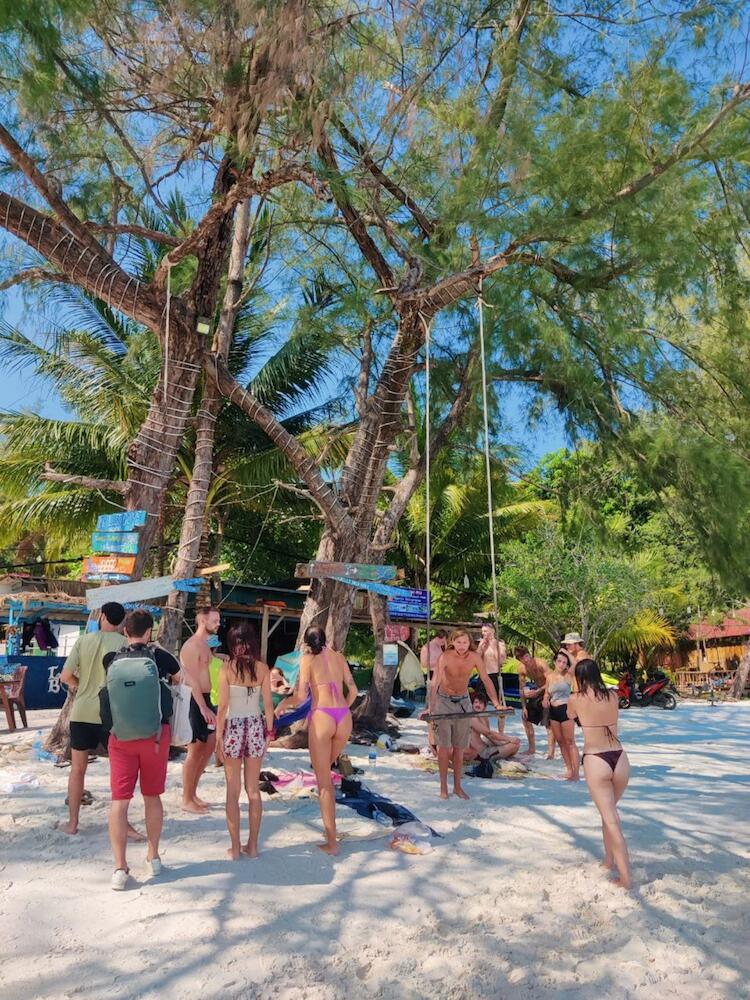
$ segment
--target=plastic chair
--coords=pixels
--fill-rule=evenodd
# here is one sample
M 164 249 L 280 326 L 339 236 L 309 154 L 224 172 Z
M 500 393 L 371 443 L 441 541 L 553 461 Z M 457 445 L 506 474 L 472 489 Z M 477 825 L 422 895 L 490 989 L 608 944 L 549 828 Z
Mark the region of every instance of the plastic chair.
M 11 682 L 0 682 L 0 695 L 9 729 L 13 731 L 17 729 L 15 718 L 15 707 L 17 706 L 24 729 L 28 727 L 24 694 L 26 674 L 28 669 L 27 665 L 18 665 L 15 670 Z

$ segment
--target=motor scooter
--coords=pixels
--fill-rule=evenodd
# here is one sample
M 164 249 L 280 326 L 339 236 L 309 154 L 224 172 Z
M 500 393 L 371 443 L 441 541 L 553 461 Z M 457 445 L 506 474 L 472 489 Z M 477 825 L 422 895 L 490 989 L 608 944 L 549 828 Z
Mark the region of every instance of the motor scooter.
M 618 684 L 617 691 L 620 709 L 626 709 L 632 706 L 641 707 L 655 706 L 667 710 L 672 710 L 676 708 L 677 700 L 669 678 L 661 671 L 657 671 L 652 679 L 640 687 L 631 673 L 627 673 L 622 676 Z

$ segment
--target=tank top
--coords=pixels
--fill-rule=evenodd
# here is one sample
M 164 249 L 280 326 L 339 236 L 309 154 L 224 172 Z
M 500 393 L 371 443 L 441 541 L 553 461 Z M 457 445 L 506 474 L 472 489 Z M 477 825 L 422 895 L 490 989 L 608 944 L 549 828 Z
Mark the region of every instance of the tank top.
M 260 715 L 260 685 L 249 687 L 242 685 L 235 685 L 229 684 L 229 702 L 227 718 L 248 718 Z
M 548 689 L 550 700 L 553 704 L 565 704 L 569 700 L 572 688 L 570 681 L 563 678 L 548 682 Z

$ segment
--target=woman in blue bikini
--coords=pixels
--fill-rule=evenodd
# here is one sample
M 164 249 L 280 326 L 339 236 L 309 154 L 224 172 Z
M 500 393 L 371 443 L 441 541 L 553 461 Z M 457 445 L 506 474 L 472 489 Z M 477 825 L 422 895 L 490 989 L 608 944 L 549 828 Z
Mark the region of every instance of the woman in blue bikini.
M 568 719 L 579 719 L 584 735 L 583 769 L 591 796 L 600 813 L 605 854 L 601 866 L 608 870 L 617 869 L 620 878 L 614 883 L 628 890 L 631 884 L 629 856 L 621 825 L 617 804 L 628 784 L 630 773 L 629 761 L 617 735 L 618 717 L 618 695 L 609 691 L 603 682 L 597 665 L 592 659 L 583 659 L 576 664 L 575 673 L 578 691 L 569 698 L 567 712 Z
M 331 778 L 331 767 L 346 745 L 352 730 L 352 719 L 350 708 L 358 693 L 347 662 L 343 655 L 327 647 L 325 631 L 321 627 L 311 626 L 304 634 L 305 653 L 301 656 L 299 678 L 296 691 L 284 705 L 290 705 L 306 698 L 309 690 L 312 698 L 308 729 L 311 763 L 316 775 L 319 790 L 321 814 L 327 840 L 318 847 L 327 854 L 335 855 L 339 852 L 336 836 L 334 787 Z

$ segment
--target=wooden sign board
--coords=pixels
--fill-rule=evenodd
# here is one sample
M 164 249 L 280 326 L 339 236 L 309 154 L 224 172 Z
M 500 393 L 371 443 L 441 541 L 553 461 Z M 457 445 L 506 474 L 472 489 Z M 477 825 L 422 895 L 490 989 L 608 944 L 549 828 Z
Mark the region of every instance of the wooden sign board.
M 98 532 L 129 532 L 146 524 L 147 512 L 142 510 L 126 511 L 117 514 L 99 515 L 96 528 Z
M 85 558 L 83 564 L 83 574 L 84 579 L 93 574 L 115 574 L 128 577 L 133 573 L 136 559 L 134 555 L 96 555 Z
M 97 531 L 92 534 L 91 543 L 93 552 L 137 555 L 140 535 L 136 531 L 128 532 L 105 532 Z
M 162 577 L 142 580 L 118 585 L 86 590 L 86 599 L 87 607 L 91 610 L 99 608 L 108 601 L 115 601 L 121 603 L 147 601 L 154 598 L 166 596 L 173 589 L 174 579 L 171 575 Z
M 328 579 L 338 577 L 345 577 L 354 581 L 385 582 L 397 578 L 403 578 L 405 570 L 400 570 L 393 566 L 386 566 L 367 564 L 352 564 L 340 562 L 315 562 L 304 564 L 297 564 L 295 571 L 295 578 L 311 578 Z
M 389 617 L 393 619 L 426 620 L 428 615 L 429 595 L 426 590 L 410 590 L 404 589 L 402 593 L 389 599 L 387 606 Z

